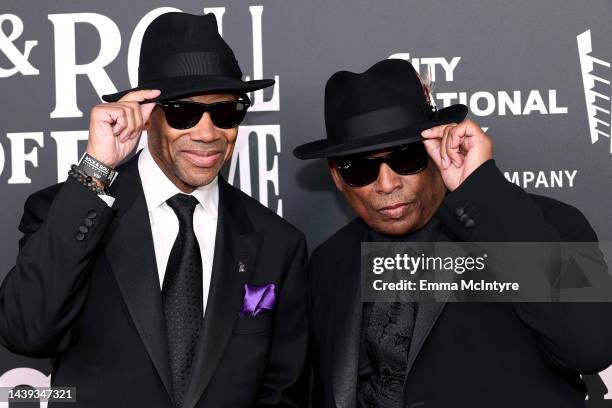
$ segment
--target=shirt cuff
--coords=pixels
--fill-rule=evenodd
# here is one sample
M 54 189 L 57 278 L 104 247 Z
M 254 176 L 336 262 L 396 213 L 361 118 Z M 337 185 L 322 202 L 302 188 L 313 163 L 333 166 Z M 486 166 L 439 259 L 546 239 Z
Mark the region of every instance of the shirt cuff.
M 100 194 L 97 196 L 101 199 L 110 207 L 114 204 L 115 199 L 116 198 L 109 195 L 106 195 Z

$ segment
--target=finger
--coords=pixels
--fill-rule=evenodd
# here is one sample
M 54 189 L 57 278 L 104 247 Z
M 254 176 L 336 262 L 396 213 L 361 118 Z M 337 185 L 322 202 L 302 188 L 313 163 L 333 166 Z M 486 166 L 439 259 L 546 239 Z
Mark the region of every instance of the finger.
M 442 138 L 445 128 L 446 128 L 451 125 L 447 124 L 444 124 L 446 125 L 441 125 L 430 128 L 423 131 L 421 133 L 422 136 L 427 139 L 438 138 Z
M 135 123 L 135 127 L 133 132 L 131 133 L 130 138 L 131 139 L 137 138 L 141 133 L 144 125 L 144 122 L 142 116 L 141 110 L 139 104 L 135 102 L 131 103 L 130 102 L 130 106 L 132 111 L 134 115 Z
M 126 108 L 128 116 L 129 130 L 126 134 L 124 142 L 125 142 L 132 138 L 133 134 L 137 132 L 137 126 L 136 111 L 133 107 L 132 105 L 128 105 Z
M 447 169 L 448 168 L 450 164 L 450 160 L 448 156 L 448 145 L 449 131 L 453 128 L 450 126 L 448 126 L 444 128 L 441 142 L 440 151 L 441 160 L 442 160 L 443 169 Z
M 121 98 L 118 102 L 142 102 L 148 100 L 153 99 L 159 96 L 161 92 L 160 90 L 139 90 L 128 93 Z
M 432 159 L 438 168 L 442 168 L 441 158 L 440 153 L 440 147 L 441 143 L 440 139 L 430 139 L 423 141 L 423 142 L 428 154 Z
M 110 109 L 105 112 L 108 118 L 106 120 L 111 126 L 113 136 L 118 137 L 121 135 L 126 128 L 128 124 L 127 118 L 124 110 L 119 107 L 115 107 L 117 108 Z
M 461 123 L 463 132 L 463 139 L 460 147 L 466 155 L 474 146 L 481 145 L 487 145 L 489 150 L 492 150 L 492 144 L 491 140 L 487 134 L 483 132 L 481 127 L 476 123 L 468 119 L 467 119 Z
M 141 116 L 143 120 L 143 123 L 146 123 L 149 119 L 156 105 L 155 103 L 148 103 L 144 104 L 140 104 L 140 108 Z
M 128 140 L 135 127 L 135 121 L 133 109 L 128 105 L 122 105 L 123 110 L 126 118 L 126 126 L 119 136 L 119 142 L 123 143 Z
M 450 124 L 445 124 L 436 126 L 425 130 L 420 133 L 423 137 L 428 139 L 433 138 L 442 138 L 445 130 L 449 127 L 455 126 L 458 124 L 454 123 L 448 123 Z
M 461 150 L 466 131 L 466 127 L 463 123 L 456 126 L 449 131 L 449 135 L 448 139 L 447 150 L 448 155 L 451 161 L 456 167 L 460 167 L 463 163 L 464 156 L 461 154 Z

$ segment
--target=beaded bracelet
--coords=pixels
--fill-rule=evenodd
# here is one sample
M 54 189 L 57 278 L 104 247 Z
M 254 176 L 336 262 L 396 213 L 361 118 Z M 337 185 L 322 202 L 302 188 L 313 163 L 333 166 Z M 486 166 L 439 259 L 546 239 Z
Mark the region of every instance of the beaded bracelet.
M 73 178 L 86 187 L 91 191 L 99 195 L 103 195 L 108 194 L 104 189 L 99 187 L 97 183 L 94 181 L 92 177 L 84 173 L 76 164 L 71 165 L 71 169 L 68 173 L 69 176 Z

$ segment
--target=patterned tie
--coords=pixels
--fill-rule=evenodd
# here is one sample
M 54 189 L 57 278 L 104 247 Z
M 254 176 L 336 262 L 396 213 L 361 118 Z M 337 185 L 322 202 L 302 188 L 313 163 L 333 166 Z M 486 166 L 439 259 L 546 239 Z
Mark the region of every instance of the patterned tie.
M 410 302 L 372 302 L 369 316 L 363 315 L 367 322 L 364 326 L 365 334 L 364 339 L 367 356 L 371 369 L 371 377 L 359 395 L 359 407 L 372 408 L 403 408 L 404 385 L 408 369 L 408 355 L 411 343 L 418 310 L 418 303 Z M 392 242 L 429 241 L 426 234 L 437 231 L 437 225 L 435 220 L 421 231 L 399 238 L 393 238 L 377 234 L 372 231 L 370 237 L 372 242 Z
M 177 194 L 167 200 L 167 204 L 172 208 L 179 220 L 179 231 L 169 257 L 162 287 L 162 298 L 165 315 L 174 393 L 177 408 L 182 405 L 190 377 L 192 363 L 203 320 L 203 298 L 202 263 L 200 249 L 193 228 L 193 216 L 198 200 L 192 196 L 184 194 Z
M 413 334 L 418 304 L 411 302 L 374 302 L 372 308 L 371 314 L 366 330 L 366 347 L 372 370 L 372 376 L 363 392 L 363 400 L 367 408 L 401 408 L 403 404 L 403 389 L 407 371 L 407 358 Z

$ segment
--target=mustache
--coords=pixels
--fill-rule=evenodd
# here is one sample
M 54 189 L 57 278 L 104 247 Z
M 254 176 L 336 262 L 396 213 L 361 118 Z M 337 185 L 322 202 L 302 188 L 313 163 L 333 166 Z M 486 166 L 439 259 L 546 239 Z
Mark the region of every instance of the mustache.
M 393 194 L 382 198 L 378 197 L 372 201 L 372 207 L 378 210 L 388 207 L 400 204 L 410 204 L 417 203 L 418 201 L 417 197 L 413 196 L 411 197 L 407 197 L 401 194 Z
M 224 152 L 228 145 L 226 141 L 222 139 L 215 140 L 210 142 L 206 142 L 197 140 L 192 140 L 188 137 L 186 138 L 181 138 L 176 142 L 175 147 L 181 150 L 186 150 L 207 152 L 214 151 Z

